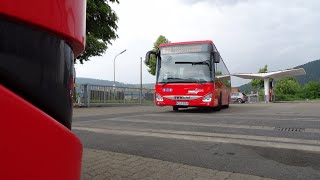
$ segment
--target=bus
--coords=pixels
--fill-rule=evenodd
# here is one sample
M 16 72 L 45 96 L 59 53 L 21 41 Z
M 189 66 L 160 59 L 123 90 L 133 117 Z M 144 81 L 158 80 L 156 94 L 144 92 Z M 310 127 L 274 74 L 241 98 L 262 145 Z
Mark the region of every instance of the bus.
M 145 63 L 149 65 L 151 57 L 155 57 L 156 63 L 156 74 L 155 97 L 155 104 L 158 106 L 172 106 L 174 111 L 178 111 L 179 108 L 198 107 L 208 110 L 218 110 L 229 107 L 231 87 L 231 81 L 230 74 L 214 43 L 210 40 L 206 40 L 202 41 L 196 41 L 184 42 L 161 44 L 157 52 L 153 51 L 147 51 Z
M 0 0 L 0 124 L 0 150 L 1 168 L 0 179 L 42 179 L 79 180 L 81 176 L 82 143 L 71 131 L 73 103 L 74 76 L 74 59 L 84 51 L 85 46 L 86 0 L 39 0 L 27 0 L 23 1 Z

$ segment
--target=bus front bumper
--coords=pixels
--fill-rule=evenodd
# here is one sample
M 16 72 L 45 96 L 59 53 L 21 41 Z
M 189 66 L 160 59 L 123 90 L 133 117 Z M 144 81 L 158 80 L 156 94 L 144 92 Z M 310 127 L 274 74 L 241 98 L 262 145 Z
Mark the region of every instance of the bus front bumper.
M 201 98 L 194 100 L 171 100 L 164 98 L 163 97 L 163 101 L 155 101 L 156 106 L 170 106 L 187 107 L 213 107 L 218 105 L 218 100 L 217 98 L 213 98 L 210 102 L 203 102 Z

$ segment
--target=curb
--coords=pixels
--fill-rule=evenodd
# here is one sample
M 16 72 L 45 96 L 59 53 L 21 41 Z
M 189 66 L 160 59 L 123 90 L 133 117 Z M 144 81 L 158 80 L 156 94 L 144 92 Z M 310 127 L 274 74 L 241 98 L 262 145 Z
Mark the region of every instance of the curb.
M 320 103 L 320 100 L 308 100 L 310 101 L 306 100 L 304 101 L 276 101 L 273 103 Z

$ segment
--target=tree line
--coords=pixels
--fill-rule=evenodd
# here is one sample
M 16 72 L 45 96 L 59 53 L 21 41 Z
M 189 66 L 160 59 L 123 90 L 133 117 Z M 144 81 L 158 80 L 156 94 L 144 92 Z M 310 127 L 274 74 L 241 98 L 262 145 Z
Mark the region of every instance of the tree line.
M 311 81 L 303 85 L 300 85 L 298 81 L 294 78 L 285 78 L 287 79 L 282 79 L 277 81 L 275 85 L 274 90 L 275 96 L 277 101 L 283 101 L 302 100 L 307 100 L 320 99 L 320 82 L 318 81 Z

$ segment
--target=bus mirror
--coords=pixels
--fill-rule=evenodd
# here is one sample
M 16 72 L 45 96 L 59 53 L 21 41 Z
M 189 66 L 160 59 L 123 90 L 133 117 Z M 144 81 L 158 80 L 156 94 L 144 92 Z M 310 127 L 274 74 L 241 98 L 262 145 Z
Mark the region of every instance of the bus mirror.
M 220 63 L 220 56 L 219 52 L 213 52 L 214 58 L 214 62 L 216 63 Z
M 149 65 L 150 61 L 151 54 L 152 54 L 156 55 L 156 51 L 155 53 L 152 49 L 150 52 L 149 50 L 146 54 L 145 63 L 147 65 Z

